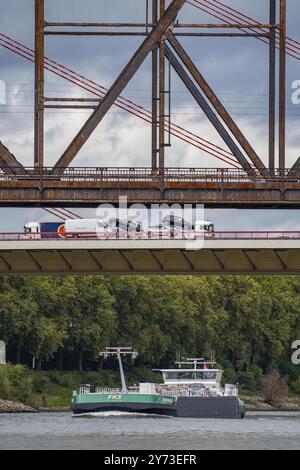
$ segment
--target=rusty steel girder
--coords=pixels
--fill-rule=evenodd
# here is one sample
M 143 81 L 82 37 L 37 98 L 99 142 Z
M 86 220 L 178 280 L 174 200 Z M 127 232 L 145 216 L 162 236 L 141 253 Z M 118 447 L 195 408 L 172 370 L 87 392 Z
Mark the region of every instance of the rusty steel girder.
M 129 204 L 142 203 L 148 206 L 154 203 L 204 204 L 208 207 L 300 207 L 300 180 L 298 176 L 288 171 L 283 175 L 281 169 L 266 173 L 263 177 L 258 170 L 250 175 L 243 170 L 166 168 L 163 172 L 158 170 L 154 173 L 151 168 L 140 168 L 135 170 L 131 168 L 97 168 L 93 169 L 83 168 L 65 169 L 62 176 L 53 175 L 50 168 L 41 172 L 27 168 L 24 174 L 12 175 L 0 174 L 0 205 L 7 206 L 57 206 L 62 205 L 66 207 L 87 206 L 96 206 L 102 203 L 119 204 L 119 196 L 127 196 Z
M 4 173 L 11 174 L 13 174 L 24 173 L 25 171 L 24 167 L 19 163 L 15 157 L 1 141 L 0 144 L 0 167 Z

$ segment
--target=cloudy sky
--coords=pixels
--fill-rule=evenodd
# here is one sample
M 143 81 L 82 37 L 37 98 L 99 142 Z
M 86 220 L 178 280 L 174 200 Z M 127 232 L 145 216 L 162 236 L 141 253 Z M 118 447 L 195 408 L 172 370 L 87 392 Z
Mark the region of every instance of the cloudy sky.
M 263 161 L 267 163 L 268 79 L 268 47 L 254 38 L 217 39 L 213 38 L 179 39 L 244 132 Z M 0 105 L 0 138 L 24 165 L 31 166 L 33 161 L 33 64 L 0 46 L 0 80 L 5 81 L 7 92 L 7 105 Z M 151 134 L 149 125 L 114 106 L 74 161 L 74 166 L 149 166 L 151 159 Z M 141 39 L 124 38 L 74 37 L 46 37 L 46 56 L 108 88 L 140 44 Z M 51 21 L 90 21 L 143 22 L 145 18 L 145 0 L 54 0 L 46 0 L 46 20 Z M 297 211 L 233 211 L 207 210 L 207 217 L 214 220 L 218 229 L 300 229 L 300 222 Z M 172 79 L 172 121 L 222 147 L 227 148 L 174 73 Z M 46 164 L 50 166 L 57 160 L 89 115 L 88 111 L 50 111 L 46 112 Z M 0 32 L 34 49 L 34 0 L 1 0 Z M 299 157 L 300 140 L 299 125 L 300 105 L 292 105 L 291 98 L 293 81 L 300 79 L 300 62 L 288 56 L 287 63 L 288 102 L 287 117 L 287 164 L 291 165 Z M 167 166 L 200 167 L 222 167 L 222 162 L 173 137 L 172 146 L 166 153 Z M 147 59 L 122 95 L 149 109 L 151 105 L 151 62 Z M 28 220 L 44 220 L 49 218 L 41 209 L 0 209 L 0 231 L 19 230 Z M 46 96 L 57 97 L 92 97 L 89 93 L 47 71 L 46 76 Z M 223 0 L 227 5 L 239 10 L 263 23 L 268 23 L 268 0 Z M 288 36 L 300 41 L 299 28 L 300 9 L 299 0 L 288 0 Z M 179 22 L 215 22 L 212 17 L 187 4 L 180 13 Z M 91 216 L 93 211 L 79 210 L 80 215 Z

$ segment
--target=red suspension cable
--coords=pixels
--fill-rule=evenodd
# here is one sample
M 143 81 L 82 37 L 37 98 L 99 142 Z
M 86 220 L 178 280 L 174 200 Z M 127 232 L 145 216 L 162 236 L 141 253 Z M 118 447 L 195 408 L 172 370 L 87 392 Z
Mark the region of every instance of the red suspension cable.
M 51 209 L 42 207 L 42 209 L 47 212 L 62 220 L 71 219 L 82 219 L 82 217 L 81 217 L 69 210 L 65 208 L 51 208 Z
M 189 4 L 206 13 L 222 21 L 227 24 L 234 22 L 240 25 L 247 23 L 250 25 L 257 22 L 256 20 L 248 16 L 243 14 L 221 2 L 216 0 L 212 1 L 206 0 L 201 1 L 197 0 L 187 0 Z M 300 43 L 297 41 L 287 36 L 287 55 L 288 55 L 300 61 L 300 54 L 298 53 L 298 49 L 300 52 Z M 269 31 L 266 29 L 262 29 L 250 27 L 241 29 L 243 31 L 250 31 L 256 33 L 262 32 L 263 31 L 267 33 Z M 269 42 L 267 38 L 256 38 L 264 43 L 268 44 Z M 276 31 L 276 35 L 277 39 L 276 42 L 278 47 L 279 43 L 280 33 Z M 213 7 L 209 6 L 212 5 Z
M 67 217 L 65 218 L 69 218 L 82 219 L 82 217 L 69 210 L 65 208 L 62 208 L 63 212 L 65 213 Z
M 233 12 L 235 17 L 239 17 L 246 20 L 246 22 L 250 23 L 254 23 L 257 21 L 256 20 L 248 16 L 243 13 L 238 11 L 231 7 L 217 0 L 214 0 L 214 3 L 219 5 L 224 8 L 228 11 L 232 11 Z M 287 36 L 286 39 L 287 43 L 293 44 L 297 44 L 297 46 L 292 46 L 296 49 L 300 50 L 300 42 L 297 41 Z M 280 35 L 280 34 L 277 30 L 276 34 L 279 39 Z M 196 2 L 198 1 L 196 0 L 192 0 Z M 203 1 L 208 2 L 208 0 Z M 265 31 L 267 31 L 266 28 Z
M 54 216 L 62 220 L 64 220 L 63 217 L 55 212 L 55 209 L 51 210 L 47 208 L 41 208 L 48 213 L 49 213 Z

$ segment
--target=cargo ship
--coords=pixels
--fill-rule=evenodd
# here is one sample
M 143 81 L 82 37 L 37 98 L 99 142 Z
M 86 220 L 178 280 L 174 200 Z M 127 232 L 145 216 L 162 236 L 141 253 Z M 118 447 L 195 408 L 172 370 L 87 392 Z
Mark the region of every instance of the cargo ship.
M 155 371 L 161 373 L 163 377 L 163 383 L 159 384 L 149 383 L 140 383 L 138 387 L 127 387 L 123 370 L 122 355 L 130 355 L 134 358 L 138 354 L 130 348 L 108 348 L 100 354 L 105 357 L 114 355 L 118 357 L 121 381 L 122 387 L 117 389 L 100 388 L 95 385 L 88 384 L 81 387 L 79 393 L 73 392 L 71 408 L 74 415 L 98 412 L 122 412 L 192 418 L 207 418 L 240 419 L 245 416 L 245 407 L 238 395 L 238 389 L 236 385 L 226 385 L 223 389 L 221 382 L 223 370 L 214 368 L 215 362 L 208 362 L 201 358 L 191 358 L 175 363 L 179 367 L 172 369 L 160 369 Z

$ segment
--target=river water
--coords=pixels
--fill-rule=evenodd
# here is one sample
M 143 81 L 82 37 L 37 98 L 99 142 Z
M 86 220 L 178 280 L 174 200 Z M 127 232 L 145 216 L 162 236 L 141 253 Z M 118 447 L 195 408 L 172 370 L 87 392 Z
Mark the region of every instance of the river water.
M 100 415 L 73 417 L 68 413 L 12 414 L 0 414 L 0 449 L 86 449 L 123 450 L 179 450 L 216 449 L 300 449 L 300 413 L 268 412 L 259 413 L 249 412 L 245 420 L 214 420 L 128 415 L 112 415 L 106 416 Z

